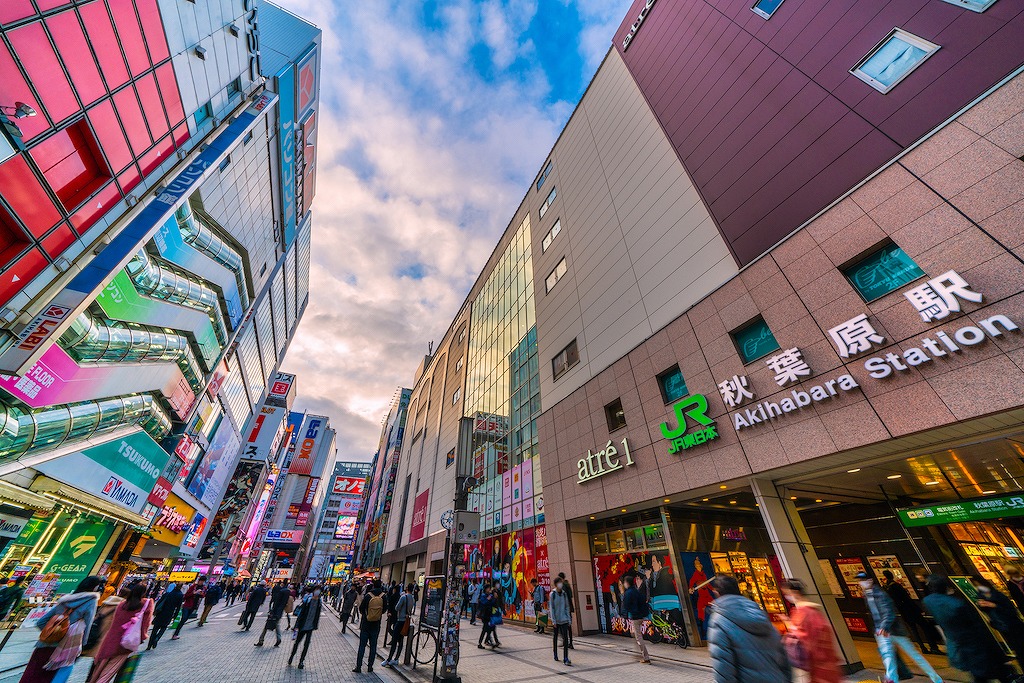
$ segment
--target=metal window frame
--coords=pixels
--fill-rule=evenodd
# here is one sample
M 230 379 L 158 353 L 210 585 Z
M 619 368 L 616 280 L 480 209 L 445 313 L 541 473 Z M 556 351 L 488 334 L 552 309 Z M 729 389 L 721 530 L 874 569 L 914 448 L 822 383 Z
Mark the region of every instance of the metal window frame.
M 994 4 L 997 0 L 983 0 L 980 6 L 972 5 L 971 0 L 941 0 L 944 2 L 978 13 L 982 13 Z
M 774 13 L 778 10 L 785 1 L 785 0 L 781 1 L 772 12 L 766 12 L 758 8 L 758 6 L 763 0 L 756 0 L 754 4 L 750 7 L 751 11 L 758 15 L 766 20 L 770 19 Z
M 849 72 L 857 78 L 863 81 L 882 94 L 888 93 L 918 68 L 942 47 L 897 27 L 894 27 L 891 31 L 859 60 Z M 887 86 L 862 71 L 861 67 L 893 38 L 897 38 L 918 48 L 926 51 L 925 55 L 909 69 L 891 84 Z

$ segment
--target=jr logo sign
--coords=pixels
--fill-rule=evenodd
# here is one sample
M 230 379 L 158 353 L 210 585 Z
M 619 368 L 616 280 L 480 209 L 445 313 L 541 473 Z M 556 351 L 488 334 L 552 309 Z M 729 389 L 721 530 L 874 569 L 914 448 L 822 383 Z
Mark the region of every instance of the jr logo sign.
M 718 437 L 716 426 L 715 422 L 707 415 L 708 409 L 708 403 L 706 397 L 700 394 L 694 394 L 683 399 L 676 403 L 673 408 L 677 424 L 676 428 L 670 428 L 669 423 L 661 423 L 660 428 L 663 437 L 671 442 L 669 453 L 674 454 L 697 445 L 708 442 Z M 688 433 L 687 416 L 701 428 L 696 431 Z

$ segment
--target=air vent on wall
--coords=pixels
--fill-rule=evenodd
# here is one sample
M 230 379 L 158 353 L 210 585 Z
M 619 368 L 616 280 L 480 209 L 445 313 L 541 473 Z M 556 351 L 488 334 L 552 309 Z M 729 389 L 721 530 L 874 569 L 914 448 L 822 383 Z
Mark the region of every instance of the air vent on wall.
M 196 56 L 205 61 L 206 59 L 207 50 L 201 46 L 197 46 L 194 50 Z

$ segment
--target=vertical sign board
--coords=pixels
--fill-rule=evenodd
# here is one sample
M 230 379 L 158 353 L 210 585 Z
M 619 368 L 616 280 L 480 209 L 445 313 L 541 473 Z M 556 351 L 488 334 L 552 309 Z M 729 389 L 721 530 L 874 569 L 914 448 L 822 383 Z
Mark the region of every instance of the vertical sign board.
M 79 520 L 73 524 L 42 573 L 56 573 L 60 576 L 56 593 L 64 594 L 73 592 L 78 583 L 90 574 L 115 526 L 111 523 L 101 521 Z
M 242 459 L 267 461 L 279 445 L 284 432 L 284 420 L 287 412 L 286 408 L 269 405 L 263 405 L 250 419 L 246 429 L 245 438 L 242 448 Z
M 294 400 L 296 375 L 292 374 L 277 372 L 270 382 L 266 404 L 283 408 L 286 410 L 290 407 Z
M 294 241 L 296 226 L 295 167 L 295 85 L 294 66 L 288 63 L 276 76 L 279 93 L 278 113 L 279 117 L 279 153 L 281 164 L 281 182 L 284 241 L 286 249 Z
M 317 134 L 317 116 L 319 69 L 319 55 L 317 46 L 313 46 L 308 52 L 297 60 L 297 84 L 296 113 L 295 120 L 300 123 L 295 133 L 296 146 L 295 151 L 296 168 L 295 173 L 296 186 L 295 191 L 296 211 L 299 216 L 305 215 L 311 204 L 315 190 L 315 165 Z
M 426 521 L 428 509 L 429 495 L 429 488 L 418 495 L 415 499 L 409 542 L 414 542 L 423 538 L 426 533 Z
M 327 418 L 323 416 L 307 415 L 300 428 L 296 440 L 295 453 L 288 468 L 289 474 L 310 475 L 325 429 Z

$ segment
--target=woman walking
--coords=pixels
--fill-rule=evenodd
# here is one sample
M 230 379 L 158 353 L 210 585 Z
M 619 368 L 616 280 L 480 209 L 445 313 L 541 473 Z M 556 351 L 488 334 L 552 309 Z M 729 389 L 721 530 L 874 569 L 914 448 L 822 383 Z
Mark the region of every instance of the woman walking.
M 790 612 L 790 628 L 786 635 L 784 642 L 791 664 L 803 673 L 802 682 L 807 683 L 841 683 L 840 658 L 835 648 L 833 631 L 828 618 L 821 605 L 807 600 L 805 584 L 798 579 L 788 579 L 781 586 L 783 596 L 793 606 Z
M 81 655 L 83 641 L 87 638 L 96 612 L 99 595 L 105 586 L 105 580 L 98 576 L 89 576 L 80 583 L 74 592 L 60 599 L 36 624 L 42 631 L 19 683 L 63 683 L 67 681 L 77 658 Z
M 312 632 L 317 630 L 321 613 L 320 587 L 312 589 L 304 589 L 301 603 L 295 613 L 296 619 L 295 629 L 296 635 L 292 651 L 287 664 L 291 665 L 300 644 L 304 642 L 297 669 L 304 669 L 304 661 L 307 654 L 311 638 Z
M 140 582 L 131 586 L 127 599 L 118 604 L 110 621 L 110 625 L 97 652 L 93 671 L 88 683 L 111 683 L 130 656 L 136 653 L 147 636 L 154 612 L 154 602 L 146 596 L 146 585 Z
M 1000 633 L 1006 643 L 1016 656 L 1018 663 L 1024 662 L 1024 625 L 1014 604 L 1009 597 L 1000 592 L 986 579 L 974 577 L 972 581 L 978 593 L 978 607 L 988 616 L 993 628 Z
M 478 642 L 478 648 L 483 649 L 485 644 L 493 646 L 497 645 L 497 640 L 495 632 L 495 624 L 492 624 L 492 617 L 494 616 L 496 600 L 492 593 L 492 591 L 489 587 L 482 590 L 478 603 L 478 615 L 482 622 L 482 630 Z
M 554 626 L 553 647 L 554 661 L 559 662 L 558 649 L 558 642 L 561 635 L 563 646 L 563 663 L 567 666 L 572 666 L 568 655 L 569 645 L 569 627 L 571 620 L 570 600 L 568 593 L 564 589 L 564 582 L 560 579 L 555 579 L 554 590 L 550 596 L 550 617 Z
M 934 574 L 927 579 L 929 594 L 923 600 L 925 608 L 933 616 L 945 637 L 949 662 L 951 666 L 971 674 L 975 683 L 980 683 L 994 679 L 1004 683 L 1009 683 L 1013 678 L 1006 663 L 1006 657 L 977 610 L 964 598 L 959 595 L 950 580 L 945 576 Z
M 348 623 L 351 618 L 355 603 L 359 595 L 359 593 L 355 585 L 349 584 L 345 589 L 342 597 L 341 608 L 339 616 L 342 633 L 345 633 Z

